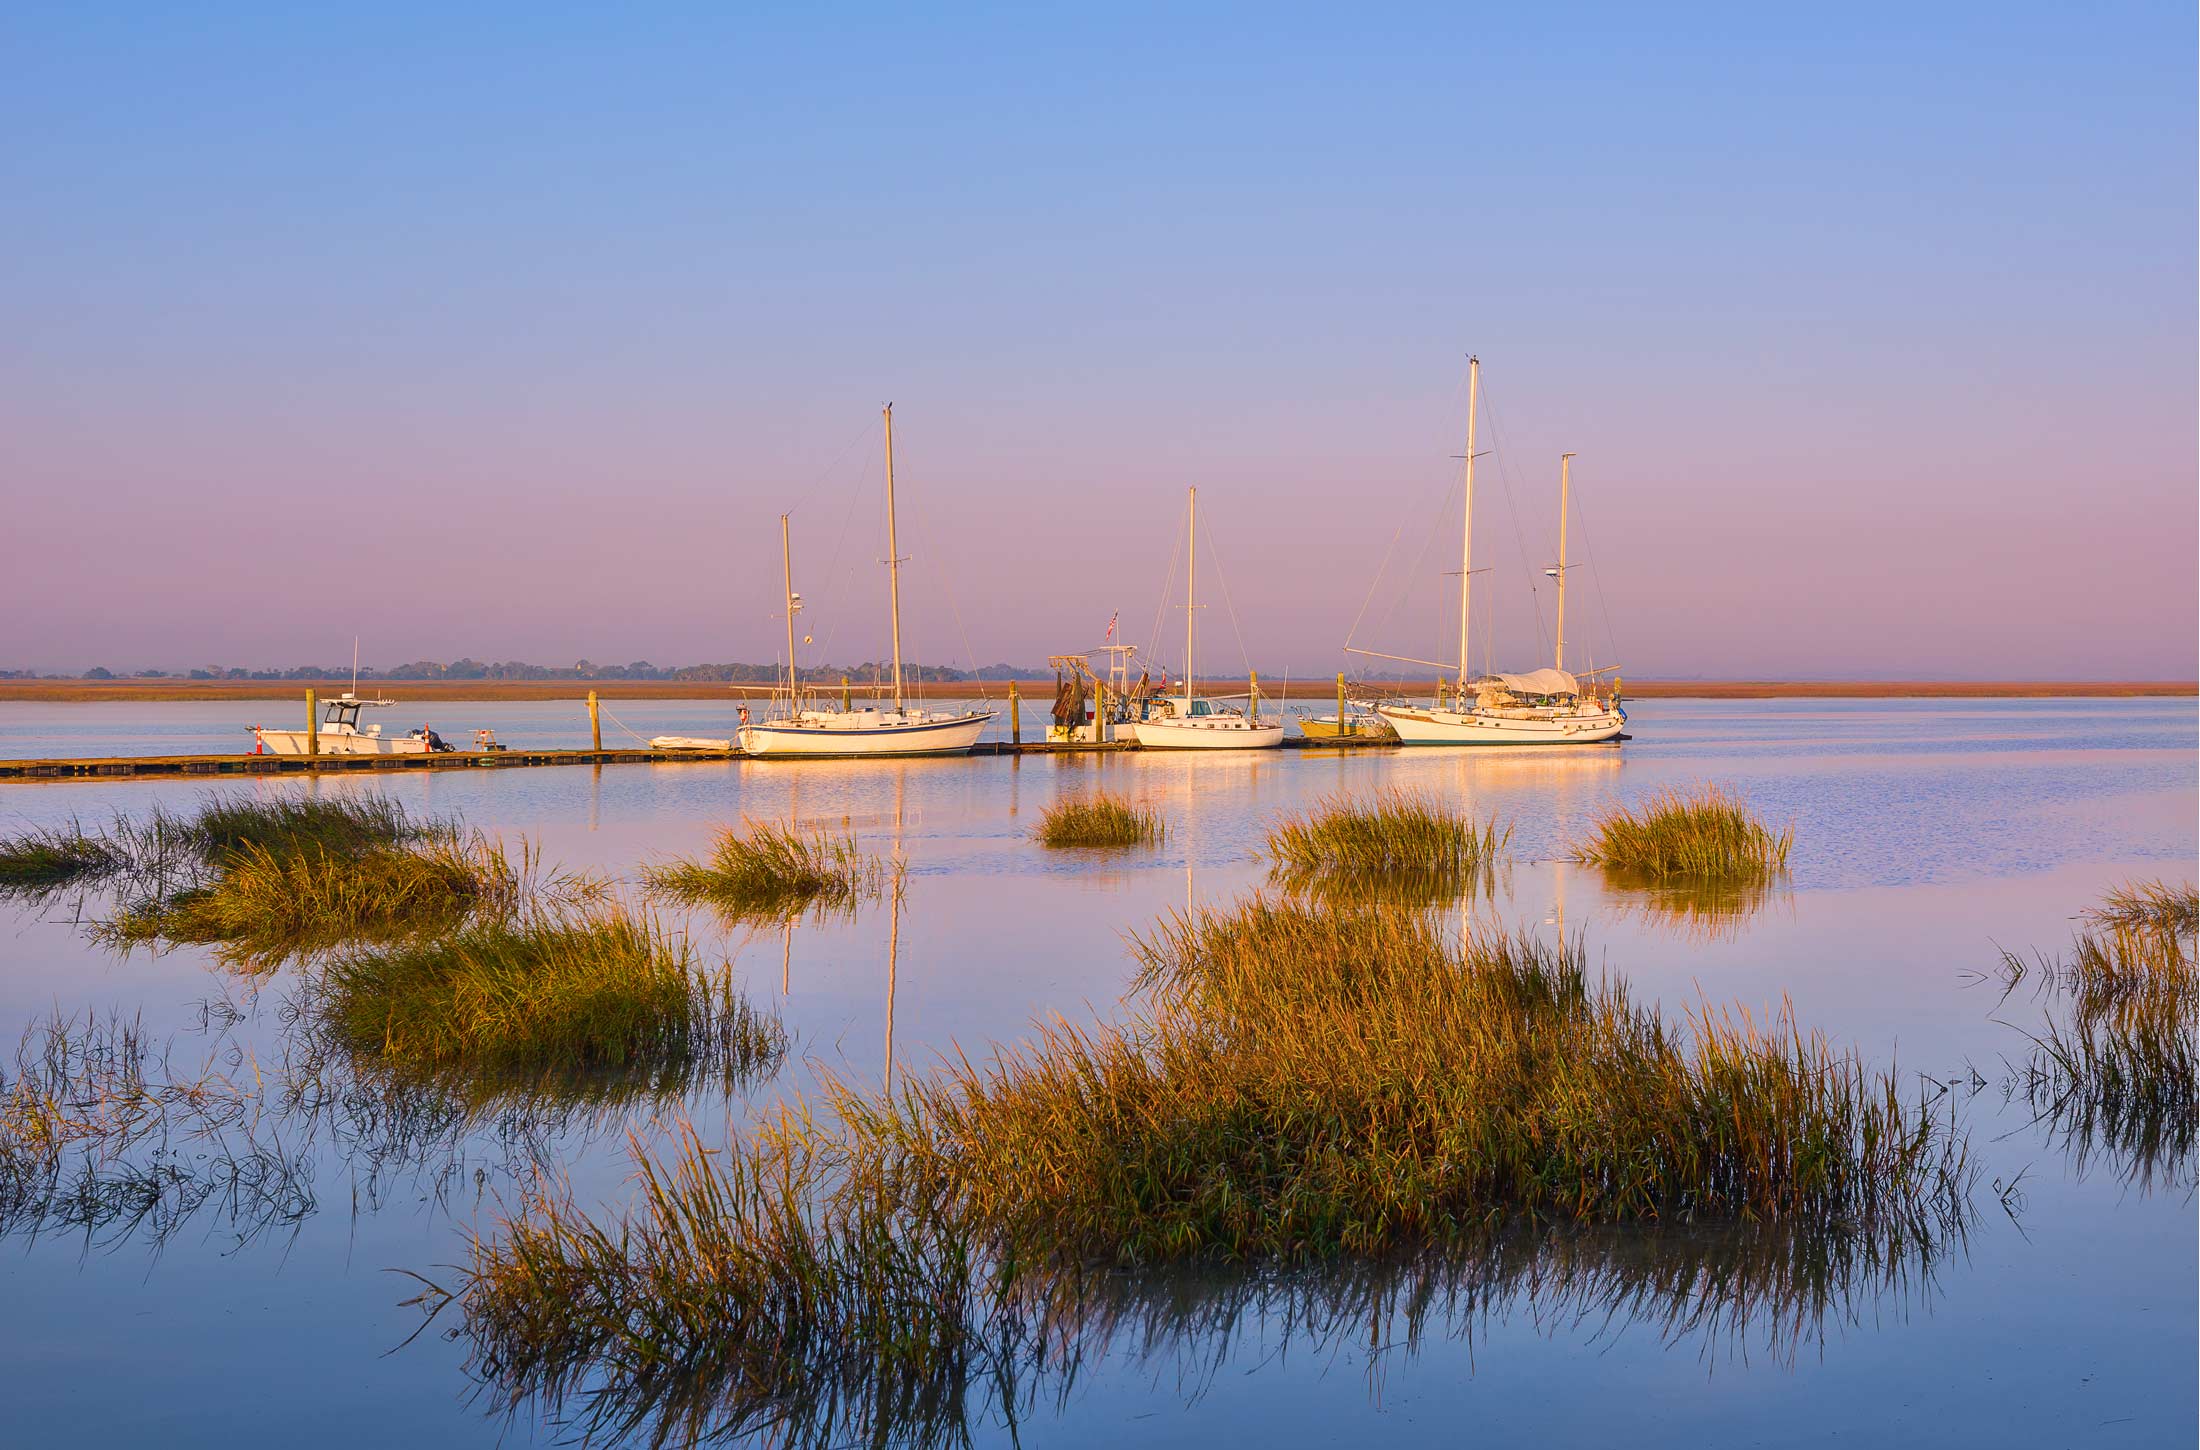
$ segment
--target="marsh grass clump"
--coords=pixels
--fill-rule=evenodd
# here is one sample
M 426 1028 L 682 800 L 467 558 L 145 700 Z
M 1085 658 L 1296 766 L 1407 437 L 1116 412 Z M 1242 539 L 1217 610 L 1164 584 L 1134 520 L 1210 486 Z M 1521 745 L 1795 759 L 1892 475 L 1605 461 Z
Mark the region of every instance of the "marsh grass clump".
M 499 917 L 516 911 L 523 894 L 523 876 L 497 842 L 439 831 L 410 846 L 338 852 L 314 841 L 278 850 L 254 841 L 229 848 L 218 871 L 207 882 L 133 903 L 99 930 L 118 945 L 158 942 L 232 944 L 244 956 L 271 963 L 355 939 L 449 930 L 472 917 Z
M 725 830 L 703 861 L 682 859 L 644 867 L 644 881 L 651 892 L 682 904 L 711 906 L 737 918 L 769 915 L 815 907 L 848 909 L 883 892 L 888 872 L 880 862 L 863 854 L 853 835 L 830 836 L 820 828 L 805 830 L 796 825 L 746 822 L 746 834 Z
M 1045 810 L 1034 835 L 1041 845 L 1051 848 L 1118 848 L 1160 844 L 1165 838 L 1166 826 L 1154 808 L 1134 805 L 1121 797 L 1102 793 L 1059 800 Z
M 183 830 L 205 857 L 213 861 L 238 852 L 277 855 L 314 850 L 337 857 L 382 851 L 431 832 L 433 824 L 413 821 L 400 802 L 388 796 L 336 797 L 287 794 L 265 797 L 238 795 L 209 797 Z
M 1323 800 L 1314 812 L 1282 821 L 1268 834 L 1267 847 L 1279 880 L 1290 888 L 1395 889 L 1401 893 L 1430 895 L 1462 889 L 1477 874 L 1491 869 L 1509 843 L 1513 826 L 1490 819 L 1479 822 L 1428 797 L 1403 790 L 1387 790 L 1366 798 L 1333 797 Z
M 66 825 L 36 828 L 0 839 L 0 893 L 35 895 L 83 881 L 99 879 L 120 868 L 124 858 L 111 841 L 84 832 L 79 822 Z
M 1677 878 L 1650 881 L 1610 876 L 1606 878 L 1626 891 L 1614 901 L 1615 916 L 1636 918 L 1691 943 L 1733 940 L 1766 906 L 1791 901 L 1791 893 L 1783 877 L 1705 879 Z
M 670 936 L 645 917 L 615 911 L 595 914 L 542 910 L 514 920 L 482 920 L 449 934 L 345 951 L 324 965 L 319 986 L 321 1024 L 332 1038 L 357 1054 L 415 1070 L 499 1074 L 603 1071 L 775 1060 L 785 1052 L 786 1036 L 777 1019 L 759 1012 L 726 979 L 703 972 L 687 939 Z
M 2009 991 L 2028 980 L 2055 1003 L 2016 1079 L 2040 1123 L 2082 1164 L 2097 1152 L 2105 1152 L 2128 1180 L 2148 1186 L 2158 1180 L 2189 1183 L 2195 1176 L 2196 1136 L 2200 1136 L 2200 1100 L 2196 1100 L 2195 1028 L 2200 1026 L 2200 942 L 2194 941 L 2194 889 L 2155 882 L 2121 886 L 2079 918 L 2085 923 L 2066 956 L 2002 954 L 2001 978 Z
M 827 1078 L 827 1113 L 790 1110 L 743 1142 L 709 1151 L 686 1128 L 667 1154 L 636 1146 L 639 1203 L 607 1216 L 558 1191 L 532 1196 L 494 1237 L 477 1239 L 453 1289 L 425 1288 L 424 1307 L 459 1306 L 472 1367 L 506 1410 L 530 1396 L 577 1407 L 584 1436 L 678 1443 L 771 1430 L 800 1443 L 961 1443 L 971 1409 L 1015 1410 L 1037 1377 L 1070 1378 L 1083 1354 L 1138 1318 L 1146 1345 L 1197 1341 L 1234 1307 L 1271 1302 L 1295 1326 L 1338 1304 L 1364 1337 L 1384 1286 L 1412 1290 L 1386 1301 L 1410 1320 L 1450 1292 L 1467 1320 L 1514 1291 L 1587 1314 L 1647 1314 L 1674 1334 L 1766 1328 L 1775 1346 L 1799 1344 L 1846 1295 L 1933 1261 L 1964 1226 L 1970 1177 L 1963 1143 L 1882 1075 L 1783 1020 L 1771 1031 L 1707 1008 L 1675 1027 L 1587 973 L 1581 945 L 1487 931 L 1456 937 L 1431 913 L 1254 897 L 1234 910 L 1175 914 L 1138 940 L 1140 1014 L 1122 1026 L 1047 1026 L 1033 1045 L 873 1094 Z M 1593 1235 L 1616 1223 L 1689 1238 L 1685 1255 L 1598 1254 Z
M 1739 798 L 1712 784 L 1689 793 L 1674 788 L 1651 795 L 1638 809 L 1616 808 L 1599 819 L 1593 839 L 1571 851 L 1574 862 L 1603 867 L 1624 884 L 1629 878 L 1646 883 L 1681 878 L 1710 879 L 1763 879 L 1784 872 L 1793 838 L 1792 824 L 1775 832 L 1756 818 Z
M 477 1238 L 456 1294 L 425 1283 L 418 1302 L 433 1311 L 459 1299 L 476 1366 L 493 1366 L 492 1392 L 509 1409 L 530 1393 L 562 1400 L 566 1391 L 587 1386 L 579 1427 L 592 1440 L 623 1441 L 646 1424 L 660 1426 L 651 1443 L 689 1443 L 804 1427 L 791 1443 L 870 1443 L 864 1428 L 891 1421 L 905 1432 L 895 1443 L 956 1443 L 922 1433 L 964 1424 L 964 1391 L 993 1351 L 985 1331 L 999 1304 L 983 1302 L 977 1271 L 982 1254 L 972 1225 L 933 1202 L 886 1200 L 871 1182 L 848 1182 L 827 1143 L 797 1120 L 785 1120 L 742 1144 L 712 1151 L 682 1122 L 668 1152 L 633 1144 L 639 1200 L 635 1210 L 607 1228 L 560 1190 L 531 1197 L 494 1242 Z
M 954 1183 L 1010 1241 L 1125 1264 L 1182 1258 L 1295 1259 L 1380 1252 L 1435 1241 L 1506 1215 L 1604 1221 L 1755 1215 L 1928 1237 L 1968 1182 L 1964 1152 L 1884 1074 L 1783 1018 L 1767 1031 L 1742 1014 L 1703 1008 L 1679 1027 L 1632 1003 L 1618 984 L 1587 981 L 1580 946 L 1485 932 L 1451 943 L 1425 914 L 1252 899 L 1237 911 L 1174 916 L 1136 944 L 1151 1015 L 1122 1028 L 1046 1027 L 1039 1042 L 979 1066 L 962 1059 L 908 1090 L 893 1113 L 842 1115 L 892 1154 Z

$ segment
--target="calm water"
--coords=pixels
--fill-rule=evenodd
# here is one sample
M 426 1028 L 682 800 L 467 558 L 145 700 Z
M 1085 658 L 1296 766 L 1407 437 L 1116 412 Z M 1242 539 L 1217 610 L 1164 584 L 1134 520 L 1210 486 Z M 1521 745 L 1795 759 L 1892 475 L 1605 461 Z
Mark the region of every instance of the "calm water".
M 231 791 L 378 792 L 540 845 L 551 861 L 628 875 L 652 856 L 696 852 L 741 816 L 842 822 L 910 864 L 906 902 L 846 921 L 736 935 L 688 922 L 796 1035 L 786 1068 L 738 1097 L 697 1092 L 685 1106 L 714 1138 L 830 1070 L 867 1080 L 922 1069 L 949 1045 L 1019 1040 L 1036 1016 L 1112 1016 L 1130 974 L 1122 935 L 1189 901 L 1228 901 L 1264 879 L 1255 851 L 1271 819 L 1334 792 L 1398 785 L 1434 791 L 1517 821 L 1512 863 L 1486 911 L 1509 923 L 1585 932 L 1594 959 L 1674 1011 L 1703 998 L 1796 1015 L 1932 1093 L 1941 1081 L 1984 1169 L 1969 1241 L 1942 1261 L 1790 1323 L 1747 1312 L 1686 1321 L 1599 1288 L 1686 1258 L 1687 1244 L 1634 1231 L 1575 1245 L 1590 1275 L 1510 1278 L 1409 1338 L 1392 1300 L 1372 1310 L 1342 1278 L 1266 1287 L 1213 1275 L 1133 1305 L 1072 1383 L 1044 1388 L 1014 1429 L 1023 1444 L 1434 1443 L 1531 1437 L 1541 1443 L 2191 1445 L 2196 1435 L 2195 1206 L 2189 1160 L 2141 1182 L 2110 1151 L 2079 1160 L 2003 1092 L 2044 1007 L 1977 982 L 2003 947 L 2057 949 L 2104 887 L 2137 874 L 2189 879 L 2196 855 L 2196 719 L 2191 701 L 1641 703 L 1632 745 L 1580 754 L 1314 754 L 584 768 L 230 784 Z M 0 1356 L 9 1390 L 0 1440 L 219 1444 L 308 1433 L 321 1444 L 493 1444 L 556 1438 L 556 1425 L 483 1413 L 456 1346 L 432 1332 L 399 1349 L 418 1322 L 401 1269 L 435 1274 L 516 1190 L 521 1146 L 497 1127 L 393 1140 L 355 1112 L 308 1123 L 274 1105 L 256 1132 L 290 1156 L 294 1191 L 271 1223 L 253 1193 L 215 1195 L 178 1221 L 19 1232 L 0 1242 Z M 254 986 L 195 949 L 123 957 L 90 945 L 67 908 L 0 908 L 0 1027 L 8 1036 L 56 1011 L 139 1014 L 179 1062 L 280 1060 L 293 972 Z M 1798 831 L 1792 886 L 1740 920 L 1678 917 L 1552 860 L 1600 809 L 1665 785 L 1728 782 Z M 231 748 L 262 706 L 0 705 L 0 753 L 34 755 Z M 1163 849 L 1100 859 L 1041 854 L 1025 834 L 1056 796 L 1097 783 L 1154 804 L 1172 828 Z M 0 829 L 195 803 L 203 782 L 0 786 Z M 625 1130 L 656 1131 L 646 1115 L 571 1126 L 542 1140 L 584 1201 L 627 1200 Z M 587 728 L 570 705 L 442 705 L 430 722 L 448 735 L 485 724 L 521 744 L 576 744 Z M 636 732 L 722 733 L 722 705 L 617 701 Z M 982 1443 L 1011 1437 L 998 1409 L 976 1408 L 970 1431 Z M 2023 1174 L 2013 1219 L 1992 1189 Z

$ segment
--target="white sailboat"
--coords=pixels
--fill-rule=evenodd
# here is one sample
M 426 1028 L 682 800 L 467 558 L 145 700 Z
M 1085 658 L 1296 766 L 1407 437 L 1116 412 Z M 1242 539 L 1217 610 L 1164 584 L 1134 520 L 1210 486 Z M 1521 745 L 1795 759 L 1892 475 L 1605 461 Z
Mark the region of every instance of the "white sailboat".
M 1281 718 L 1269 725 L 1258 718 L 1258 692 L 1248 689 L 1247 712 L 1233 710 L 1192 695 L 1196 572 L 1196 490 L 1189 490 L 1187 569 L 1187 627 L 1183 693 L 1178 697 L 1162 697 L 1154 702 L 1153 711 L 1145 719 L 1118 727 L 1123 734 L 1134 734 L 1138 746 L 1155 749 L 1259 749 L 1279 747 L 1285 734 Z
M 1602 696 L 1565 669 L 1564 620 L 1565 537 L 1571 454 L 1561 455 L 1560 560 L 1551 575 L 1558 580 L 1558 643 L 1553 667 L 1520 674 L 1498 673 L 1468 683 L 1476 426 L 1479 397 L 1479 361 L 1470 357 L 1464 515 L 1458 633 L 1457 685 L 1447 698 L 1440 680 L 1437 698 L 1427 706 L 1384 704 L 1375 708 L 1405 745 L 1487 746 L 1585 744 L 1608 741 L 1621 734 L 1628 720 L 1619 702 L 1616 684 Z
M 788 516 L 782 515 L 783 574 L 787 631 L 788 689 L 786 711 L 758 723 L 743 723 L 738 733 L 742 748 L 752 756 L 900 756 L 968 753 L 993 715 L 992 711 L 936 712 L 910 708 L 905 702 L 899 602 L 899 563 L 892 434 L 892 404 L 885 406 L 886 489 L 893 701 L 891 710 L 872 705 L 852 709 L 844 698 L 840 709 L 803 708 L 796 669 L 794 615 L 801 607 L 801 596 L 793 591 Z

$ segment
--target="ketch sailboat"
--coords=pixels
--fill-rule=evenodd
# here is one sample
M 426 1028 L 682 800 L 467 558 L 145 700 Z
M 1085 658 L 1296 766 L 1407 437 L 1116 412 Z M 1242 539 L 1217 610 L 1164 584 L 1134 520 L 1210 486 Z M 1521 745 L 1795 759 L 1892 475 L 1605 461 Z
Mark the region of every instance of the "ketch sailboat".
M 1469 409 L 1464 480 L 1465 495 L 1458 633 L 1457 683 L 1448 700 L 1440 679 L 1435 700 L 1426 707 L 1383 703 L 1374 708 L 1406 745 L 1502 746 L 1599 743 L 1620 736 L 1627 722 L 1615 682 L 1602 696 L 1565 668 L 1564 621 L 1565 537 L 1571 454 L 1561 455 L 1560 559 L 1555 571 L 1545 571 L 1558 580 L 1558 643 L 1553 667 L 1520 674 L 1498 673 L 1468 683 L 1476 424 L 1479 401 L 1479 361 L 1469 358 Z M 1345 646 L 1351 653 L 1377 654 Z M 1432 661 L 1407 661 L 1447 668 Z
M 1182 696 L 1158 698 L 1147 718 L 1117 727 L 1124 734 L 1134 734 L 1138 746 L 1155 749 L 1258 749 L 1279 747 L 1285 734 L 1281 718 L 1269 725 L 1258 718 L 1258 693 L 1249 686 L 1246 712 L 1240 712 L 1192 695 L 1193 676 L 1196 567 L 1196 487 L 1188 495 L 1187 626 Z
M 794 615 L 802 608 L 801 596 L 793 589 L 788 515 L 781 515 L 788 674 L 785 710 L 757 723 L 743 723 L 738 733 L 742 748 L 752 756 L 906 756 L 968 753 L 995 712 L 984 710 L 944 713 L 910 708 L 905 700 L 899 600 L 899 563 L 892 432 L 892 405 L 884 407 L 889 594 L 892 647 L 893 708 L 852 708 L 844 694 L 839 710 L 803 707 L 796 664 Z

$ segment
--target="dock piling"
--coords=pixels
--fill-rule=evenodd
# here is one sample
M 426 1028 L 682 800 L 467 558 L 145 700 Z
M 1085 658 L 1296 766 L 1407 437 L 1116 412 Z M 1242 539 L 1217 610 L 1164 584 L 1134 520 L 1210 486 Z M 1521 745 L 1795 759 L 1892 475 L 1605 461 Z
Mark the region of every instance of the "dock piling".
M 1341 739 L 1346 733 L 1346 679 L 1343 672 L 1339 672 L 1336 678 L 1336 698 L 1338 735 Z
M 1021 742 L 1019 693 L 1016 682 L 1012 680 L 1008 682 L 1008 704 L 1010 739 L 1012 747 L 1020 747 Z
M 592 747 L 593 752 L 601 753 L 603 749 L 600 726 L 598 694 L 592 690 L 587 694 L 587 706 L 591 725 Z
M 319 753 L 317 699 L 315 690 L 309 687 L 305 692 L 305 705 L 307 721 L 307 755 L 316 757 Z

